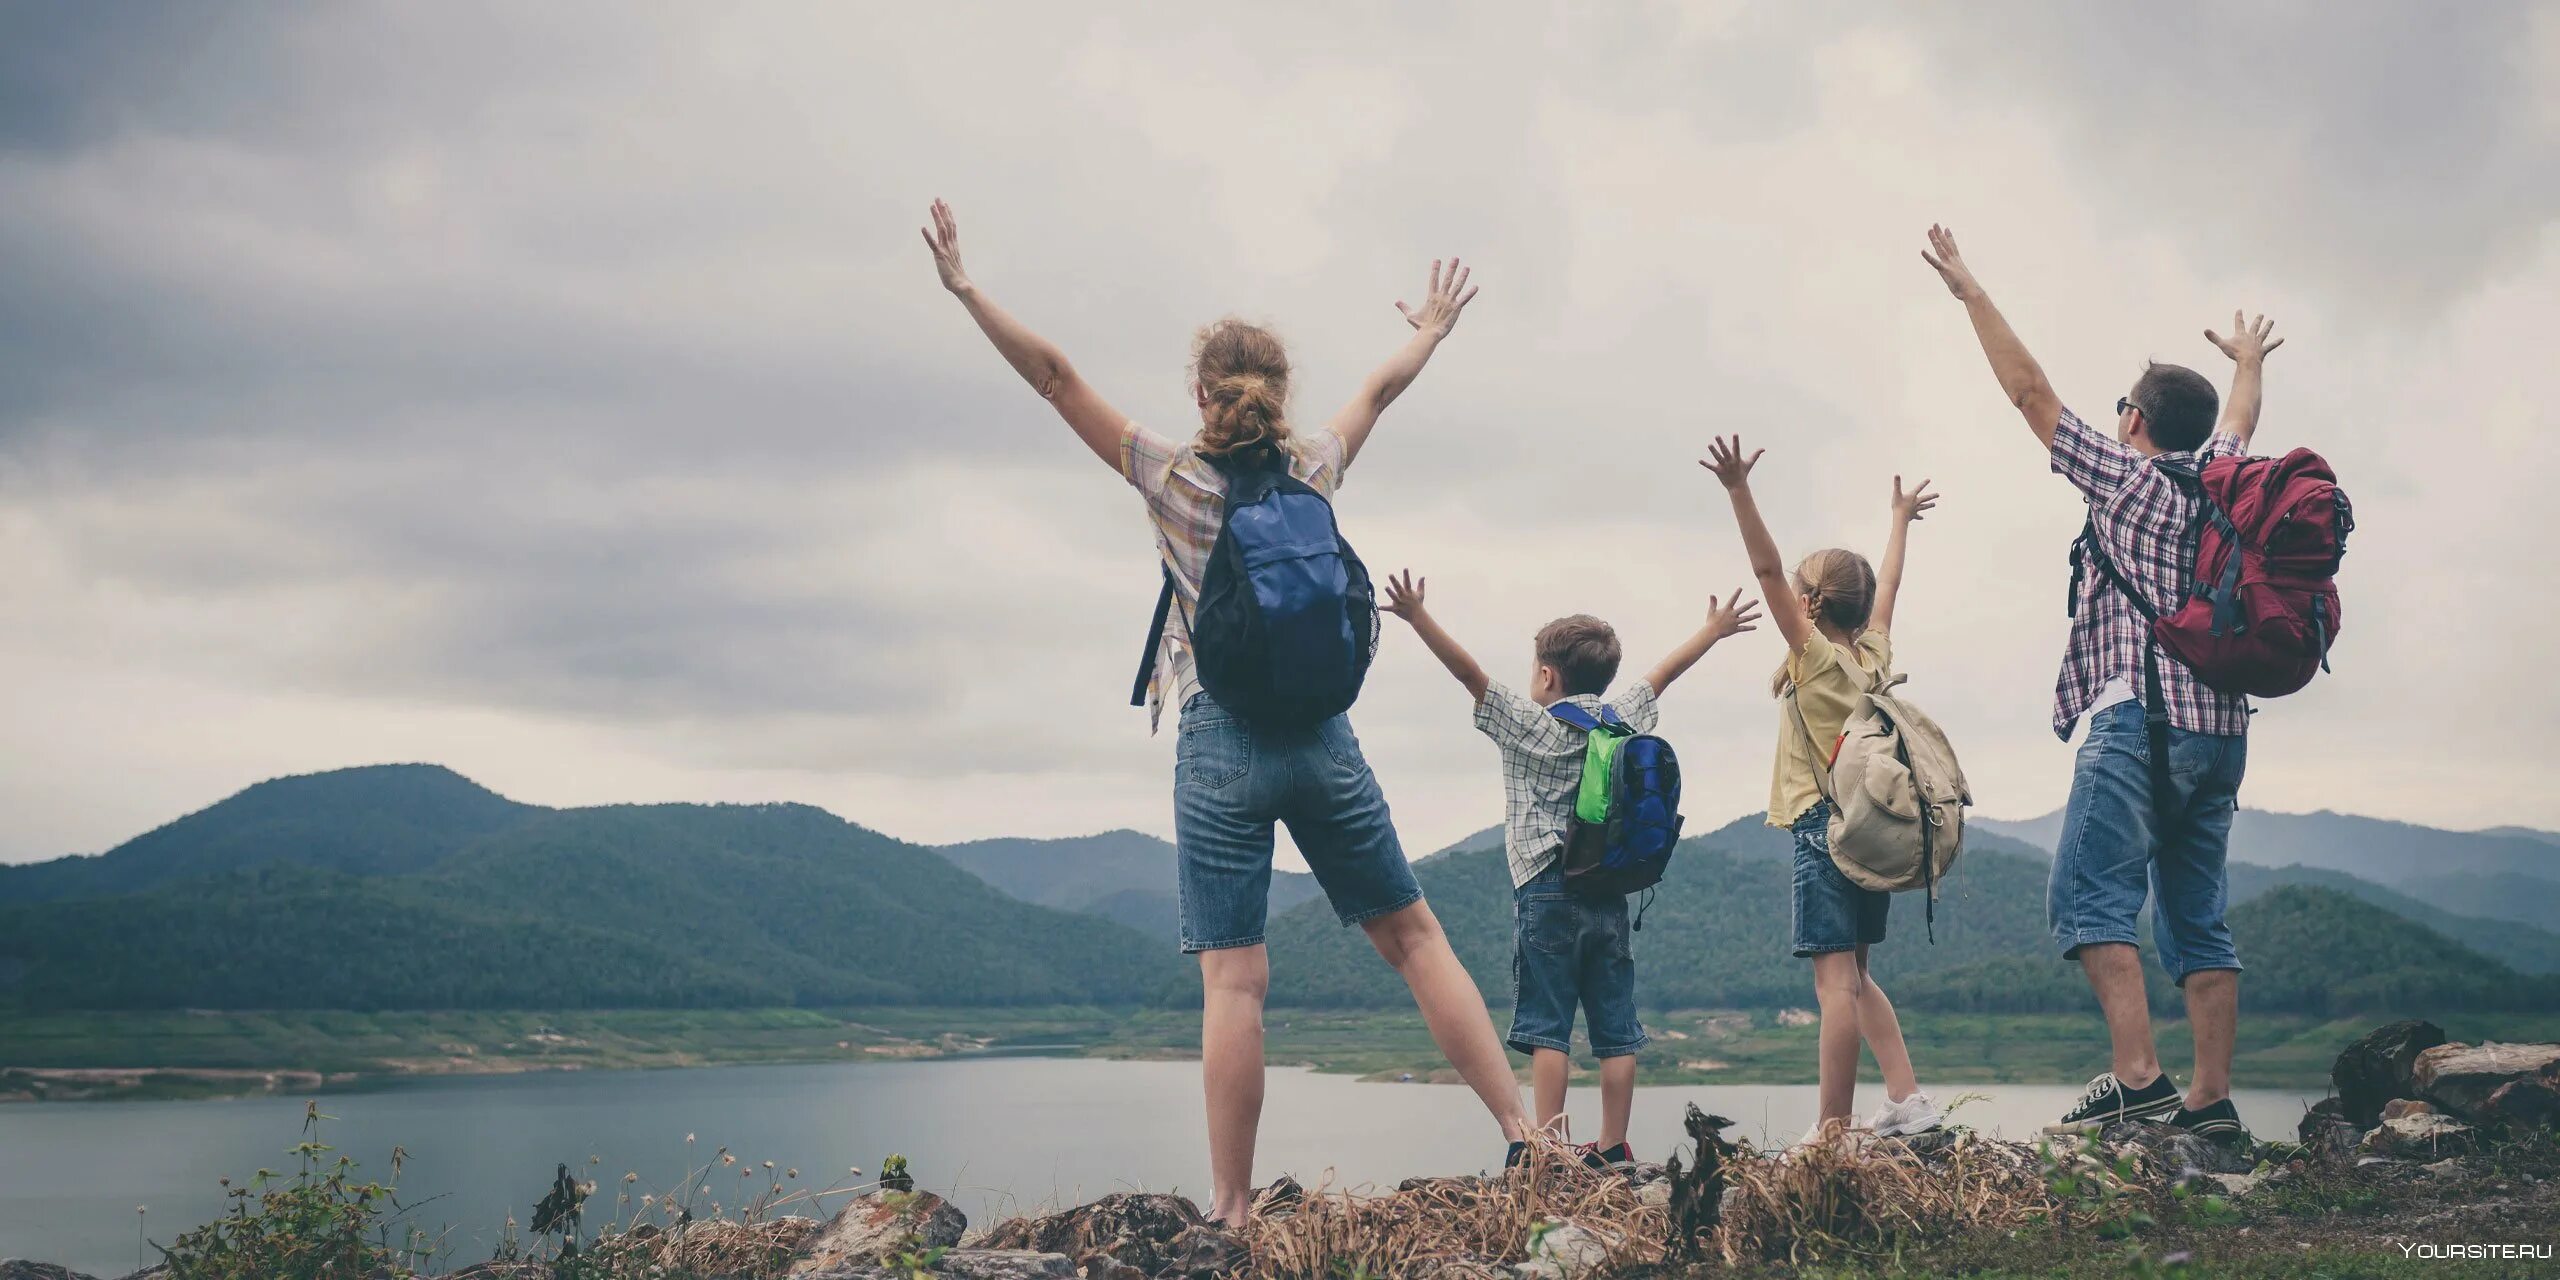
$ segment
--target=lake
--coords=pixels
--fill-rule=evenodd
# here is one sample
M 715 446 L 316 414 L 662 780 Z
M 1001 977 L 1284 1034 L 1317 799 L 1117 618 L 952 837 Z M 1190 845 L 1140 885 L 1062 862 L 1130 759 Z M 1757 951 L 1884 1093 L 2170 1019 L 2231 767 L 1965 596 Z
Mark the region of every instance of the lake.
M 987 1056 L 981 1059 L 426 1078 L 323 1097 L 323 1139 L 383 1177 L 395 1143 L 409 1153 L 401 1191 L 427 1226 L 452 1225 L 450 1266 L 488 1258 L 510 1212 L 522 1223 L 562 1162 L 600 1182 L 590 1218 L 609 1217 L 625 1171 L 640 1173 L 642 1190 L 681 1182 L 691 1133 L 697 1164 L 725 1144 L 747 1166 L 766 1160 L 802 1172 L 796 1186 L 828 1186 L 896 1151 L 908 1155 L 919 1186 L 946 1194 L 977 1223 L 1018 1211 L 1073 1204 L 1119 1189 L 1174 1191 L 1204 1199 L 1207 1177 L 1197 1063 Z M 295 1097 L 211 1101 L 23 1104 L 0 1107 L 0 1256 L 60 1262 L 104 1277 L 137 1266 L 137 1205 L 151 1237 L 162 1242 L 223 1209 L 219 1178 L 290 1166 L 305 1104 Z M 1501 1141 L 1467 1090 L 1454 1086 L 1370 1083 L 1297 1069 L 1272 1071 L 1256 1176 L 1388 1187 L 1409 1175 L 1475 1172 L 1500 1163 Z M 1817 1109 L 1813 1085 L 1640 1087 L 1630 1133 L 1640 1158 L 1664 1158 L 1689 1101 L 1738 1121 L 1733 1135 L 1769 1145 L 1801 1135 Z M 2076 1085 L 1932 1085 L 1941 1102 L 1967 1091 L 1988 1095 L 1963 1107 L 1957 1119 L 2011 1137 L 2031 1136 L 2076 1098 Z M 2244 1120 L 2260 1135 L 2290 1135 L 2312 1092 L 2244 1089 L 2235 1098 Z M 1597 1090 L 1576 1088 L 1571 1109 L 1577 1137 L 1596 1137 Z M 734 1202 L 728 1187 L 753 1188 L 733 1171 L 713 1179 L 714 1194 Z M 1882 1100 L 1881 1086 L 1861 1086 L 1861 1113 Z

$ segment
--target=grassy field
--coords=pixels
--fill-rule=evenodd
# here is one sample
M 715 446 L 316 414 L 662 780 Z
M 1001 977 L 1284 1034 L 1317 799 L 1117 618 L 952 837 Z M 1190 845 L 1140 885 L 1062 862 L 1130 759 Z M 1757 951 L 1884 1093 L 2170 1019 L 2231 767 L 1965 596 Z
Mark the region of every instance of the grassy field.
M 387 1075 L 668 1067 L 780 1061 L 875 1061 L 987 1052 L 1037 1052 L 1120 1058 L 1195 1057 L 1199 1018 L 1192 1012 L 1065 1007 L 1017 1009 L 888 1008 L 530 1012 L 344 1012 L 0 1013 L 0 1099 L 197 1096 L 348 1084 Z M 1921 1074 L 1950 1082 L 2077 1082 L 2105 1066 L 2101 1029 L 2092 1015 L 1974 1015 L 1910 1013 L 1903 1020 Z M 1816 1028 L 1769 1011 L 1667 1011 L 1646 1015 L 1656 1040 L 1641 1056 L 1644 1078 L 1651 1083 L 1810 1083 Z M 1447 1074 L 1418 1019 L 1408 1011 L 1274 1009 L 1267 1018 L 1271 1061 L 1363 1076 L 1436 1078 Z M 2242 1086 L 2322 1085 L 2337 1051 L 2380 1019 L 2244 1016 L 2235 1079 Z M 2446 1025 L 2455 1039 L 2560 1040 L 2560 1015 L 2467 1015 Z M 2182 1073 L 2191 1054 L 2182 1022 L 2158 1027 L 2165 1060 Z

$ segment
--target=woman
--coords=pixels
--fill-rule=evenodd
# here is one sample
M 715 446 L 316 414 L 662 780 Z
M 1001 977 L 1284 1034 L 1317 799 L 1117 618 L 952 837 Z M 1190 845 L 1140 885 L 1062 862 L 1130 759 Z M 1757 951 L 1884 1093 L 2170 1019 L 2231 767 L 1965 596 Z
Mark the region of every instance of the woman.
M 1460 262 L 1433 263 L 1429 295 L 1419 309 L 1396 303 L 1414 333 L 1330 422 L 1311 432 L 1297 431 L 1286 415 L 1291 369 L 1283 345 L 1266 329 L 1228 318 L 1210 326 L 1194 342 L 1191 392 L 1201 419 L 1196 434 L 1178 442 L 1132 423 L 1080 377 L 1063 352 L 991 302 L 963 271 L 953 214 L 938 200 L 924 234 L 942 281 L 1012 367 L 1053 406 L 1087 448 L 1144 497 L 1179 604 L 1167 618 L 1149 695 L 1151 721 L 1168 701 L 1180 709 L 1175 795 L 1183 948 L 1199 957 L 1204 986 L 1202 1049 L 1213 1179 L 1211 1219 L 1232 1226 L 1244 1222 L 1253 1193 L 1252 1162 L 1264 1090 L 1262 1010 L 1269 980 L 1264 934 L 1275 822 L 1285 823 L 1344 924 L 1356 924 L 1409 985 L 1438 1047 L 1476 1091 L 1519 1157 L 1526 1132 L 1517 1084 L 1478 990 L 1453 953 L 1401 850 L 1383 797 L 1345 716 L 1306 730 L 1247 726 L 1199 691 L 1186 628 L 1221 521 L 1225 481 L 1215 462 L 1279 465 L 1329 499 L 1385 409 L 1417 376 L 1475 293 Z

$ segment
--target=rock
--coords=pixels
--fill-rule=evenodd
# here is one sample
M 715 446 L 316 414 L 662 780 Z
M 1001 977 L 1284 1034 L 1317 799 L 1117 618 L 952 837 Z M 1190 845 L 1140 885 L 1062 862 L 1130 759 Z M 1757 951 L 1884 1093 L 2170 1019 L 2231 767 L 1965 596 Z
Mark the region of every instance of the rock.
M 1625 1243 L 1618 1234 L 1604 1229 L 1568 1221 L 1554 1226 L 1535 1236 L 1530 1248 L 1532 1260 L 1550 1263 L 1566 1276 L 1581 1276 L 1599 1273 L 1608 1263 L 1609 1255 Z
M 891 1254 L 915 1248 L 949 1247 L 958 1243 L 967 1227 L 965 1214 L 932 1192 L 897 1192 L 881 1189 L 856 1197 L 799 1247 L 787 1276 L 801 1280 L 835 1269 L 877 1262 Z
M 1544 1260 L 1530 1260 L 1512 1264 L 1510 1271 L 1518 1280 L 1565 1280 L 1566 1274 L 1563 1268 L 1552 1262 Z
M 2477 1119 L 2484 1125 L 2518 1132 L 2533 1130 L 2560 1128 L 2560 1080 L 2548 1070 L 2532 1076 L 2510 1081 L 2494 1090 L 2481 1106 Z
M 2368 1155 L 2400 1159 L 2434 1160 L 2469 1150 L 2475 1135 L 2473 1127 L 2445 1115 L 2427 1112 L 2386 1120 L 2365 1136 L 2359 1149 Z
M 2462 1162 L 2457 1158 L 2449 1158 L 2421 1166 L 2422 1171 L 2431 1176 L 2442 1177 L 2459 1175 L 2463 1170 Z
M 2232 1174 L 2216 1174 L 2210 1175 L 2222 1188 L 2224 1194 L 2236 1198 L 2246 1195 L 2264 1181 L 2268 1175 L 2255 1172 Z
M 2409 1020 L 2388 1024 L 2355 1041 L 2334 1061 L 2332 1078 L 2345 1118 L 2363 1130 L 2379 1123 L 2383 1105 L 2395 1098 L 2415 1096 L 2410 1079 L 2419 1054 L 2446 1042 L 2444 1030 L 2429 1021 Z
M 1427 1191 L 1446 1191 L 1464 1194 L 1471 1194 L 1481 1189 L 1486 1180 L 1479 1177 L 1464 1175 L 1411 1176 L 1397 1185 L 1398 1192 Z
M 1960 1135 L 1955 1129 L 1940 1128 L 1898 1138 L 1911 1153 L 1925 1159 L 1951 1150 L 1958 1142 Z
M 1668 1176 L 1666 1166 L 1658 1162 L 1638 1161 L 1621 1168 L 1619 1172 L 1632 1184 L 1640 1187 L 1660 1180 Z
M 1014 1250 L 953 1249 L 941 1255 L 929 1275 L 966 1280 L 1073 1280 L 1078 1275 L 1072 1261 L 1062 1254 Z M 804 1280 L 909 1280 L 909 1272 L 872 1265 L 847 1265 L 810 1273 Z
M 2298 1125 L 2297 1135 L 2301 1145 L 2314 1155 L 2338 1156 L 2354 1151 L 2362 1136 L 2362 1131 L 2344 1116 L 2341 1100 L 2333 1096 L 2315 1103 L 2308 1109 Z
M 2227 1147 L 2171 1125 L 2136 1121 L 2111 1125 L 2101 1133 L 2101 1141 L 2115 1159 L 2132 1153 L 2151 1178 L 2176 1183 L 2195 1181 L 2209 1174 L 2247 1173 L 2256 1163 L 2246 1149 Z
M 2480 1045 L 2440 1044 L 2420 1052 L 2410 1078 L 2415 1093 L 2466 1119 L 2477 1117 L 2492 1094 L 2508 1083 L 2560 1069 L 2560 1044 L 2509 1044 L 2487 1041 Z
M 2417 1099 L 2400 1098 L 2393 1100 L 2385 1105 L 2381 1113 L 2381 1119 L 2385 1121 L 2411 1115 L 2437 1113 L 2437 1109 L 2433 1104 Z
M 1213 1225 L 1203 1224 L 1186 1229 L 1167 1246 L 1164 1265 L 1159 1269 L 1159 1275 L 1187 1277 L 1197 1280 L 1225 1276 L 1241 1268 L 1249 1259 L 1249 1252 L 1244 1244 L 1233 1235 Z
M 988 1249 L 1033 1250 L 1062 1253 L 1078 1261 L 1107 1253 L 1115 1261 L 1153 1275 L 1163 1272 L 1172 1260 L 1171 1247 L 1178 1238 L 1205 1222 L 1193 1202 L 1179 1196 L 1143 1193 L 1114 1193 L 1082 1206 L 1049 1215 L 1013 1219 L 997 1225 L 976 1243 Z
M 474 1265 L 449 1274 L 445 1280 L 548 1280 L 553 1274 L 552 1268 L 548 1263 L 491 1261 Z
M 1656 1208 L 1667 1208 L 1670 1202 L 1672 1186 L 1667 1178 L 1646 1183 L 1638 1189 L 1638 1199 L 1641 1204 Z
M 55 1264 L 17 1260 L 0 1259 L 0 1280 L 95 1280 L 95 1278 Z
M 1080 1273 L 1085 1280 L 1151 1280 L 1145 1272 L 1121 1262 L 1109 1254 L 1097 1254 L 1083 1263 Z
M 1283 1173 L 1257 1194 L 1251 1206 L 1251 1213 L 1257 1216 L 1275 1215 L 1294 1211 L 1305 1199 L 1305 1189 L 1292 1177 Z

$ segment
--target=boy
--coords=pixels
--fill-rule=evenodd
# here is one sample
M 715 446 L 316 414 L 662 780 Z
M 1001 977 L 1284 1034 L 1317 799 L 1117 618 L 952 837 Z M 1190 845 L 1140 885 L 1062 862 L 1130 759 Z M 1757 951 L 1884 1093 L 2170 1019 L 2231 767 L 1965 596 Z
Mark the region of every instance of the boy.
M 1574 1010 L 1582 1007 L 1593 1053 L 1601 1061 L 1602 1127 L 1597 1141 L 1580 1148 L 1585 1163 L 1597 1169 L 1633 1164 L 1626 1134 L 1635 1078 L 1635 1055 L 1649 1040 L 1637 1016 L 1625 896 L 1572 893 L 1564 887 L 1562 853 L 1582 771 L 1587 734 L 1553 717 L 1547 708 L 1562 700 L 1596 716 L 1621 661 L 1621 644 L 1609 624 L 1584 614 L 1557 619 L 1538 632 L 1527 698 L 1494 681 L 1424 608 L 1424 587 L 1406 571 L 1388 581 L 1386 610 L 1404 619 L 1476 701 L 1475 724 L 1501 749 L 1506 793 L 1505 845 L 1515 892 L 1515 1014 L 1508 1045 L 1531 1056 L 1536 1117 L 1541 1128 L 1553 1126 L 1564 1111 Z M 1635 733 L 1649 733 L 1657 723 L 1657 696 L 1722 638 L 1753 629 L 1759 604 L 1736 593 L 1722 604 L 1712 597 L 1705 625 L 1606 705 Z M 1515 1142 L 1510 1156 L 1515 1164 L 1525 1147 Z

